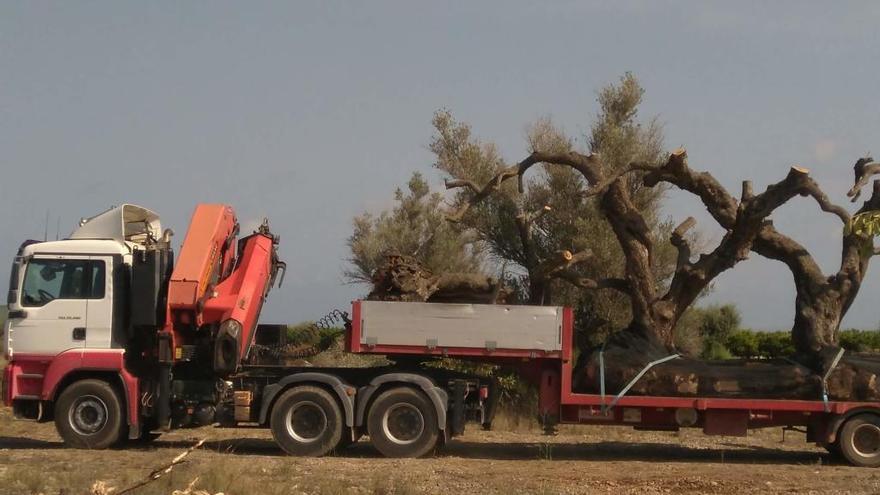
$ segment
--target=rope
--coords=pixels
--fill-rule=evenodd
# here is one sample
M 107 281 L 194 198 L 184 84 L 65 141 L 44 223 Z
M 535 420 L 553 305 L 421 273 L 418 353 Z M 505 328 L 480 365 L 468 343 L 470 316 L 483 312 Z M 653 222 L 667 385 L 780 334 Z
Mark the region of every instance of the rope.
M 680 357 L 680 354 L 674 354 L 669 356 L 650 362 L 617 394 L 610 404 L 606 407 L 604 403 L 604 395 L 603 398 L 603 414 L 605 414 L 617 404 L 621 398 L 623 398 L 628 391 L 641 379 L 648 370 L 655 366 Z M 603 380 L 602 387 L 604 390 L 604 369 L 601 373 Z

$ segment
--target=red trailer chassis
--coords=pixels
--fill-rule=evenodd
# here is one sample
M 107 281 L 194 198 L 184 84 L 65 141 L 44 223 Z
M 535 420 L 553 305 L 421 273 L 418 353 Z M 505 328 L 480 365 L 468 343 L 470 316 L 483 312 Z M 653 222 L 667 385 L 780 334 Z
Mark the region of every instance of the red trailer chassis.
M 345 342 L 348 352 L 405 356 L 440 356 L 514 366 L 521 375 L 537 384 L 539 391 L 539 415 L 549 423 L 574 424 L 623 425 L 646 430 L 677 430 L 682 427 L 700 427 L 708 435 L 745 436 L 749 429 L 772 427 L 805 427 L 808 441 L 827 446 L 834 446 L 842 424 L 849 418 L 862 413 L 880 415 L 880 403 L 812 400 L 645 396 L 625 395 L 618 397 L 616 391 L 609 395 L 579 393 L 572 391 L 573 355 L 573 312 L 571 308 L 563 308 L 561 331 L 561 350 L 547 351 L 501 348 L 402 345 L 377 343 L 368 345 L 361 341 L 362 327 L 361 302 L 356 300 L 353 304 L 352 327 Z

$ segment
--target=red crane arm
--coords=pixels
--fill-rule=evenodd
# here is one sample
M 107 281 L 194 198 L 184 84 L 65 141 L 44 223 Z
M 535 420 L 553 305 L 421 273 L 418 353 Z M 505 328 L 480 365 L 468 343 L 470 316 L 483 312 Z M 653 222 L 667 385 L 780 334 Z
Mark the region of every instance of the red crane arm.
M 175 360 L 187 355 L 179 346 L 191 345 L 205 336 L 205 332 L 209 332 L 213 341 L 215 371 L 232 372 L 238 367 L 251 345 L 260 311 L 277 273 L 284 265 L 277 257 L 278 238 L 271 233 L 266 222 L 253 234 L 243 238 L 236 244 L 236 236 L 239 230 L 234 211 L 227 205 L 202 204 L 197 206 L 169 283 L 165 333 L 170 336 Z

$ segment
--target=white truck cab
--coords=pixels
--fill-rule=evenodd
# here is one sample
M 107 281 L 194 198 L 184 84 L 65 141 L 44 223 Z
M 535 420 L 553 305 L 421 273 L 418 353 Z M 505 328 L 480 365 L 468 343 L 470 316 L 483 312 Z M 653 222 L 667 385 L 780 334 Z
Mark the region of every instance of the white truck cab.
M 124 332 L 114 332 L 114 318 L 123 318 L 124 308 L 113 301 L 116 285 L 124 285 L 124 271 L 132 264 L 132 252 L 139 247 L 156 240 L 162 231 L 158 215 L 142 207 L 125 204 L 83 221 L 68 239 L 49 242 L 27 242 L 22 245 L 14 262 L 7 301 L 9 313 L 5 327 L 5 354 L 10 361 L 16 355 L 51 357 L 72 349 L 110 349 L 123 347 Z

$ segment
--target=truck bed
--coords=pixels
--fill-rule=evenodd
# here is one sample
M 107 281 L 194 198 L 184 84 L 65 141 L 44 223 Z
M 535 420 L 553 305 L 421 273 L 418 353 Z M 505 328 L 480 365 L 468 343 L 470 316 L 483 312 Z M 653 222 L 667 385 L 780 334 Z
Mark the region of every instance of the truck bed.
M 364 301 L 354 301 L 353 306 L 352 331 L 348 334 L 347 349 L 355 353 L 440 355 L 453 357 L 464 356 L 558 358 L 562 356 L 564 327 L 571 324 L 570 308 L 542 306 Z

